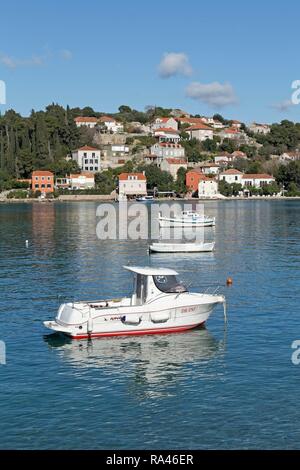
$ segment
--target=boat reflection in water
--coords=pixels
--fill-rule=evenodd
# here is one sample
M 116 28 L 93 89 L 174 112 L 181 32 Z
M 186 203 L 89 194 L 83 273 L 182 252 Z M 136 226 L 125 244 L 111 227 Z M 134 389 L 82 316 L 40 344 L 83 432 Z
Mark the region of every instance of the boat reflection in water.
M 225 337 L 221 340 L 217 340 L 204 328 L 177 334 L 122 337 L 116 337 L 101 339 L 72 341 L 57 332 L 43 337 L 51 348 L 55 348 L 62 359 L 77 369 L 102 369 L 104 375 L 113 376 L 118 376 L 122 381 L 127 380 L 131 390 L 142 398 L 147 397 L 156 398 L 171 393 L 169 389 L 174 383 L 191 378 L 196 374 L 198 378 L 205 375 L 209 361 L 218 357 L 222 358 L 225 350 Z

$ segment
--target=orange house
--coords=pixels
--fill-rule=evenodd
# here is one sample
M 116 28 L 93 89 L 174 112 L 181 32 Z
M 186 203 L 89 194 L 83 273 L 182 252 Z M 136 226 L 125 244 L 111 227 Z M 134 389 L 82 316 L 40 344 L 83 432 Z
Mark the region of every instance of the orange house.
M 54 190 L 54 176 L 52 172 L 48 171 L 45 171 L 39 170 L 37 171 L 33 171 L 31 181 L 31 186 L 33 191 L 41 191 L 41 193 L 52 193 Z
M 198 189 L 199 181 L 202 180 L 204 175 L 203 174 L 200 168 L 196 168 L 192 170 L 191 170 L 186 173 L 186 185 L 188 189 L 193 191 L 198 191 Z

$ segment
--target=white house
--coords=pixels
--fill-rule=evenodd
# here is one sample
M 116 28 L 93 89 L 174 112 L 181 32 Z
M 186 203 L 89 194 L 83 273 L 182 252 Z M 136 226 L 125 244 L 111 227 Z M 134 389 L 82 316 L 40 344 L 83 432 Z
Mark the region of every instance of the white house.
M 177 177 L 177 173 L 179 169 L 179 168 L 184 167 L 182 168 L 187 169 L 187 162 L 185 159 L 175 158 L 166 158 L 161 162 L 160 166 L 161 170 L 169 172 L 175 180 Z
M 158 142 L 151 146 L 151 155 L 158 157 L 158 160 L 162 160 L 168 157 L 177 158 L 184 158 L 185 156 L 185 149 L 178 143 L 160 142 Z
M 198 125 L 192 126 L 188 128 L 185 130 L 189 135 L 190 139 L 194 138 L 200 141 L 203 141 L 207 139 L 213 139 L 213 129 L 204 124 L 200 124 Z
M 106 126 L 107 130 L 112 132 L 115 133 L 119 133 L 124 131 L 124 127 L 123 124 L 117 121 L 113 118 L 109 116 L 103 116 L 98 119 L 98 121 L 99 123 Z
M 231 155 L 232 160 L 234 160 L 238 158 L 246 158 L 247 160 L 247 156 L 246 153 L 245 153 L 241 151 L 237 150 L 238 151 L 234 151 Z
M 240 129 L 242 125 L 242 123 L 240 121 L 236 120 L 231 120 L 231 125 L 233 128 Z
M 284 162 L 285 161 L 295 161 L 300 160 L 300 152 L 298 151 L 293 151 L 291 152 L 284 152 L 284 153 L 280 155 L 280 161 Z
M 219 175 L 219 181 L 224 181 L 230 184 L 236 183 L 238 184 L 242 184 L 243 173 L 238 170 L 234 169 L 229 169 L 222 172 Z
M 128 196 L 145 195 L 147 194 L 147 189 L 146 185 L 147 183 L 145 175 L 142 173 L 121 173 L 119 176 L 119 194 Z
M 184 117 L 183 117 L 179 117 L 178 119 L 177 117 L 177 122 L 178 122 L 182 125 L 189 125 L 191 128 L 191 126 L 195 126 L 204 124 L 203 118 Z
M 202 122 L 209 125 L 213 125 L 214 123 L 214 119 L 211 117 L 205 117 L 205 116 L 201 118 Z
M 212 174 L 218 174 L 220 170 L 220 165 L 216 163 L 207 162 L 209 163 L 204 163 L 199 165 L 199 167 L 201 167 L 203 174 L 207 175 Z
M 262 124 L 253 122 L 253 123 L 248 126 L 249 130 L 254 133 L 264 134 L 268 134 L 269 133 L 271 129 L 270 125 L 266 124 Z
M 231 127 L 229 128 L 225 128 L 220 131 L 219 136 L 223 138 L 224 140 L 225 138 L 232 139 L 236 139 L 240 137 L 241 135 L 240 131 L 236 128 Z
M 159 128 L 154 131 L 154 135 L 158 140 L 160 142 L 165 142 L 178 143 L 180 140 L 179 132 L 175 130 L 172 128 Z
M 70 174 L 70 175 L 63 178 L 57 178 L 55 184 L 56 188 L 69 189 L 85 189 L 94 188 L 95 186 L 95 180 L 94 173 L 83 171 L 82 173 L 78 174 Z
M 93 173 L 85 171 L 80 174 L 70 174 L 69 180 L 69 184 L 71 189 L 85 189 L 94 188 L 95 186 L 95 178 L 94 173 Z
M 83 117 L 79 116 L 74 119 L 76 126 L 79 127 L 85 126 L 86 127 L 93 128 L 97 125 L 98 121 L 99 120 L 95 117 Z
M 89 146 L 84 146 L 78 149 L 77 149 L 72 152 L 72 160 L 76 161 L 81 170 L 92 172 L 96 172 L 100 171 L 100 150 L 96 148 Z
M 176 120 L 172 117 L 157 117 L 152 124 L 152 130 L 154 131 L 161 128 L 171 128 L 175 130 L 178 130 L 178 124 Z
M 210 125 L 215 129 L 221 129 L 225 127 L 224 124 L 220 121 L 214 119 L 214 122 Z
M 201 198 L 213 198 L 217 196 L 218 194 L 218 183 L 214 178 L 210 178 L 204 175 L 200 175 L 200 177 L 198 185 L 198 197 Z
M 244 174 L 242 177 L 242 183 L 243 187 L 251 187 L 260 188 L 269 184 L 275 182 L 275 178 L 270 175 L 266 174 Z

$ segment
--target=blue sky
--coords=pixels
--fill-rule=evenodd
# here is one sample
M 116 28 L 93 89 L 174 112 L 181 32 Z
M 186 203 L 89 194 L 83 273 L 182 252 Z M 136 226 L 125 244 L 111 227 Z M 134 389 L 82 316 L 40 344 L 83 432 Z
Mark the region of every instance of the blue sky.
M 147 104 L 182 108 L 193 113 L 209 115 L 219 112 L 226 117 L 244 121 L 273 122 L 287 118 L 300 122 L 300 105 L 289 106 L 292 80 L 300 79 L 299 57 L 298 53 L 300 2 L 288 0 L 284 2 L 255 0 L 248 3 L 229 0 L 209 2 L 173 0 L 154 0 L 150 2 L 134 0 L 109 2 L 93 0 L 88 2 L 47 0 L 41 2 L 30 0 L 24 2 L 11 0 L 1 5 L 0 51 L 0 79 L 5 81 L 7 89 L 7 104 L 0 106 L 1 113 L 10 107 L 26 116 L 32 108 L 41 109 L 52 101 L 71 106 L 91 106 L 99 111 L 116 112 L 119 105 L 124 104 L 142 110 Z M 170 71 L 163 66 L 169 66 L 167 53 L 174 53 Z

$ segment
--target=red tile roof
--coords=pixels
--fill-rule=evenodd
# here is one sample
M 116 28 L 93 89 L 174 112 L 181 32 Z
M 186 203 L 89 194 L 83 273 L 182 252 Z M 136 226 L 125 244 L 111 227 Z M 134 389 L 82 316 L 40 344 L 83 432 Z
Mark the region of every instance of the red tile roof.
M 231 134 L 234 134 L 240 132 L 236 129 L 232 128 L 225 128 L 223 131 L 223 132 Z
M 166 158 L 166 161 L 170 164 L 179 165 L 183 165 L 187 164 L 187 161 L 185 159 L 175 158 Z
M 188 171 L 186 174 L 186 175 L 194 173 L 199 174 L 203 174 L 202 169 L 203 168 L 197 167 L 193 169 Z
M 198 124 L 190 127 L 184 130 L 186 131 L 203 130 L 209 130 L 213 131 L 214 130 L 210 127 L 202 123 L 200 124 Z
M 215 181 L 214 178 L 210 178 L 207 176 L 203 174 L 199 174 L 199 180 L 204 181 Z
M 142 173 L 121 173 L 119 176 L 119 180 L 128 180 L 128 177 L 131 176 L 136 176 L 138 180 L 146 180 L 146 176 Z
M 245 179 L 274 179 L 273 176 L 272 176 L 268 174 L 244 174 L 242 178 Z
M 231 154 L 233 157 L 237 156 L 235 157 L 242 156 L 240 157 L 245 157 L 246 155 L 244 152 L 240 151 L 235 151 Z
M 171 117 L 160 117 L 156 119 L 159 120 L 162 122 L 166 122 L 171 119 L 175 119 Z
M 54 174 L 53 173 L 49 171 L 37 170 L 32 172 L 32 177 L 37 176 L 52 176 L 53 178 Z
M 176 148 L 182 148 L 181 144 L 169 143 L 165 142 L 161 142 L 157 144 L 161 147 Z
M 76 150 L 78 150 L 85 151 L 83 150 L 92 151 L 99 151 L 99 149 L 97 149 L 97 148 L 85 145 L 86 146 L 81 147 L 78 149 Z
M 95 117 L 85 117 L 79 116 L 74 119 L 75 122 L 95 122 L 95 123 L 99 120 Z
M 158 132 L 173 133 L 178 134 L 178 131 L 176 129 L 170 128 L 157 128 L 159 129 L 155 129 L 155 133 Z
M 242 175 L 244 174 L 240 171 L 236 169 L 228 169 L 221 173 L 221 175 Z
M 100 122 L 115 122 L 117 121 L 113 118 L 109 116 L 101 116 L 99 119 Z
M 94 178 L 94 173 L 85 171 L 83 171 L 79 174 L 70 174 L 70 178 L 72 179 L 79 178 L 81 176 L 83 176 L 89 178 Z

